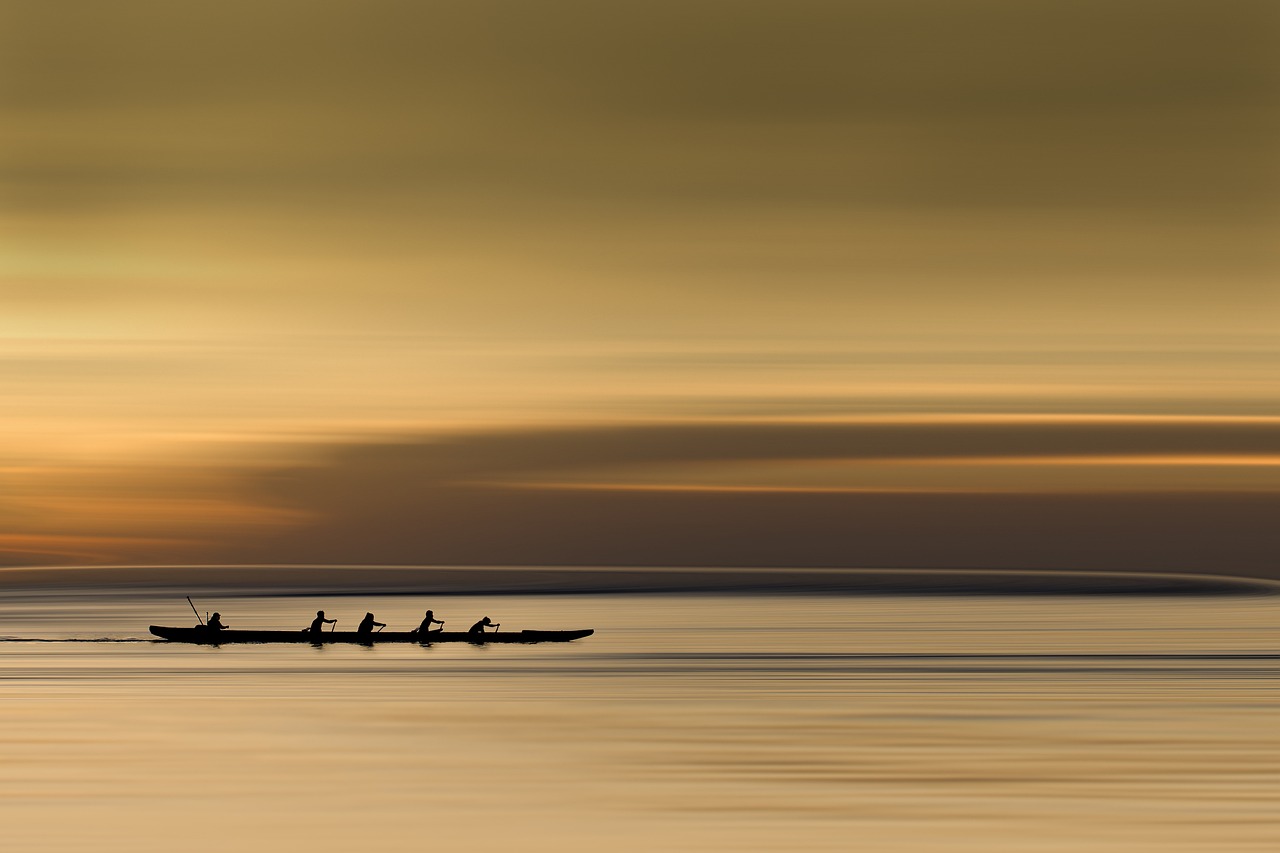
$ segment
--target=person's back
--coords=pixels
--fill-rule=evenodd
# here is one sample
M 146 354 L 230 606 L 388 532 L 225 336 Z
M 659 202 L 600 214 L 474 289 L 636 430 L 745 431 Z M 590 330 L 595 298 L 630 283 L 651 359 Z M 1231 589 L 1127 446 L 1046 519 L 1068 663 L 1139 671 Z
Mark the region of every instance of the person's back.
M 432 610 L 427 610 L 424 618 L 414 633 L 426 633 L 431 632 L 431 625 L 436 624 L 443 625 L 444 621 L 435 619 Z
M 324 623 L 336 623 L 337 619 L 326 619 L 323 611 L 317 611 L 317 617 L 312 621 L 309 632 L 313 634 L 322 634 Z

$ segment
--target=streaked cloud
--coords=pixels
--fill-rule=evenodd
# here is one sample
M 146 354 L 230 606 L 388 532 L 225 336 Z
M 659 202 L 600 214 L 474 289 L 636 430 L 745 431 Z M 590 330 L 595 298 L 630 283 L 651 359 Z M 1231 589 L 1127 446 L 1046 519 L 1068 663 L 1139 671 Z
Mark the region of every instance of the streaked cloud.
M 34 531 L 5 543 L 5 562 L 191 562 L 417 564 L 894 566 L 1149 569 L 1268 574 L 1277 543 L 1272 516 L 1280 504 L 1280 433 L 1272 419 L 1039 419 L 841 423 L 718 423 L 463 432 L 367 443 L 314 444 L 299 463 L 224 467 L 202 482 L 158 470 L 149 482 L 98 477 L 96 496 L 76 497 L 92 479 L 72 470 L 58 487 L 0 505 L 10 524 Z M 135 538 L 82 539 L 86 531 L 128 533 Z M 171 495 L 156 503 L 131 495 Z
M 208 3 L 0 1 L 0 551 L 5 561 L 267 560 L 736 563 L 876 564 L 1179 565 L 1256 570 L 1275 541 L 1261 522 L 1274 497 L 1280 393 L 1280 158 L 1280 12 L 1261 0 L 1079 2 L 657 2 L 642 4 L 300 0 Z

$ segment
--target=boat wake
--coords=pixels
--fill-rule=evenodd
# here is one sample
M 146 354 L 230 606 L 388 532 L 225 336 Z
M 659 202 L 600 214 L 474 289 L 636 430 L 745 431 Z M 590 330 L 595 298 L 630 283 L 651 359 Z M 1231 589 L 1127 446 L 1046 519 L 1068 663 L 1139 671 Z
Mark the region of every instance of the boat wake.
M 125 643 L 149 643 L 157 641 L 151 638 L 131 637 L 62 638 L 0 637 L 0 643 L 17 643 L 80 644 Z

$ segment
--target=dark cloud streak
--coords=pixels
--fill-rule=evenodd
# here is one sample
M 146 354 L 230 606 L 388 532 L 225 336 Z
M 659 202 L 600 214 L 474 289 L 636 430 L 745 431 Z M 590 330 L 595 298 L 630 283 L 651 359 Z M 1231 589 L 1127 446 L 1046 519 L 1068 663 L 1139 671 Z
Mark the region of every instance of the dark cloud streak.
M 360 445 L 335 450 L 333 465 L 358 471 L 411 467 L 424 477 L 441 482 L 509 475 L 526 471 L 722 460 L 797 459 L 929 459 L 1003 456 L 1184 455 L 1227 453 L 1244 456 L 1280 453 L 1280 429 L 1274 421 L 1149 421 L 1076 423 L 1017 419 L 1007 422 L 954 422 L 698 424 L 493 431 L 424 441 Z
M 207 562 L 719 566 L 785 566 L 1090 569 L 1222 573 L 1276 578 L 1280 541 L 1273 520 L 1280 507 L 1280 490 L 1250 494 L 1141 491 L 1106 494 L 841 494 L 796 492 L 562 491 L 477 485 L 472 478 L 623 464 L 638 466 L 677 461 L 832 457 L 894 458 L 1014 454 L 1183 453 L 1277 453 L 1280 431 L 1268 423 L 1252 425 L 930 426 L 703 426 L 526 432 L 338 448 L 326 466 L 282 472 L 256 486 L 268 502 L 288 504 L 315 514 L 318 523 L 214 549 Z

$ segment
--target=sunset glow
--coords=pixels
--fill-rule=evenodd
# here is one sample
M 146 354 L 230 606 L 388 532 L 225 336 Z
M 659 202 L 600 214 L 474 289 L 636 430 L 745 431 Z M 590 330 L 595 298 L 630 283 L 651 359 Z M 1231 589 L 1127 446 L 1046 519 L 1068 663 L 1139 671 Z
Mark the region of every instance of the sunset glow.
M 503 3 L 501 16 L 466 7 L 395 4 L 385 17 L 326 0 L 295 16 L 287 4 L 127 4 L 61 16 L 36 3 L 4 3 L 0 120 L 0 561 L 316 560 L 307 532 L 344 529 L 352 560 L 422 562 L 491 560 L 480 531 L 514 524 L 512 494 L 563 492 L 1002 495 L 1247 495 L 1254 503 L 1280 500 L 1274 432 L 1280 420 L 1280 199 L 1275 47 L 1261 10 L 1211 16 L 1193 2 L 1163 9 L 1154 23 L 1110 11 L 929 4 L 910 14 L 878 4 L 811 5 L 783 17 L 751 5 L 725 18 L 711 6 L 658 4 L 616 12 L 571 2 L 556 11 Z M 373 488 L 422 503 L 415 512 L 365 519 L 356 493 Z M 928 430 L 906 447 L 855 448 L 876 427 Z M 430 516 L 443 512 L 479 544 L 440 543 Z M 850 566 L 874 560 L 834 528 L 821 533 Z M 847 429 L 845 444 L 812 454 L 806 445 L 822 428 Z M 1082 64 L 1059 40 L 1105 33 Z M 585 457 L 571 451 L 575 436 L 617 435 Z M 731 506 L 706 505 L 728 528 L 744 521 Z M 663 560 L 684 563 L 703 551 L 674 544 Z M 1030 564 L 1056 560 L 1051 536 Z M 650 506 L 647 524 L 669 524 L 670 512 Z M 790 60 L 760 62 L 782 43 Z M 528 560 L 572 559 L 550 548 Z

